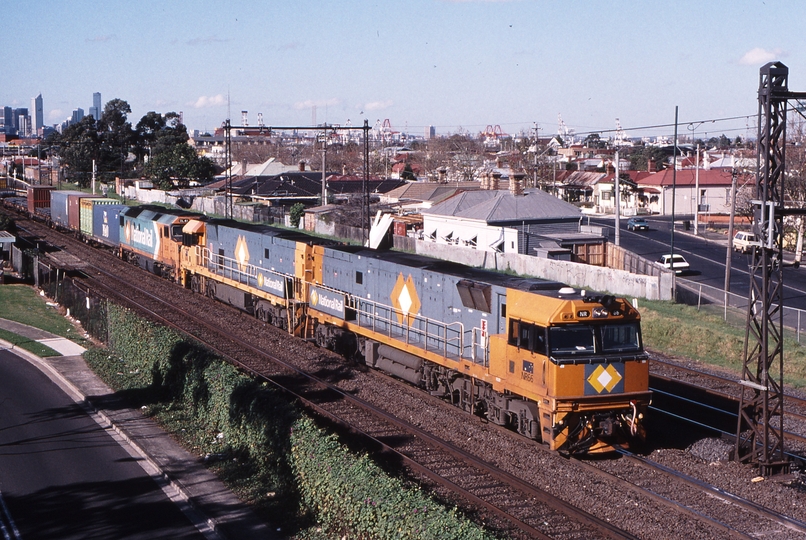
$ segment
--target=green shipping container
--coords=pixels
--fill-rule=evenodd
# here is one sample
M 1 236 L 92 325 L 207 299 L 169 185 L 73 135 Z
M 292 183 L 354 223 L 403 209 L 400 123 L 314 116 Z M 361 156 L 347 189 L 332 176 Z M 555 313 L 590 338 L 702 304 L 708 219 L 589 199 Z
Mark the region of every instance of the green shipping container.
M 91 236 L 93 233 L 93 208 L 97 205 L 108 205 L 119 204 L 118 200 L 110 198 L 82 198 L 80 201 L 80 232 L 84 235 Z

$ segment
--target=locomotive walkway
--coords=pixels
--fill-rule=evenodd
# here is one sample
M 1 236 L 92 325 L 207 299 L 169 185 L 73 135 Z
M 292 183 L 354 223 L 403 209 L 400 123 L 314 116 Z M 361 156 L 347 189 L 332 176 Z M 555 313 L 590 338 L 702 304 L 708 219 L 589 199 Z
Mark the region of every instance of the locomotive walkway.
M 8 348 L 35 365 L 78 403 L 86 408 L 127 442 L 153 469 L 150 473 L 161 486 L 167 485 L 167 490 L 176 494 L 180 505 L 189 506 L 188 516 L 203 528 L 214 531 L 207 538 L 240 539 L 271 539 L 276 537 L 269 526 L 260 520 L 212 473 L 206 469 L 197 457 L 187 452 L 153 422 L 138 411 L 126 407 L 110 388 L 92 372 L 81 356 L 85 349 L 73 342 L 37 328 L 0 318 L 0 328 L 41 343 L 53 349 L 63 356 L 41 358 L 1 340 L 0 347 Z

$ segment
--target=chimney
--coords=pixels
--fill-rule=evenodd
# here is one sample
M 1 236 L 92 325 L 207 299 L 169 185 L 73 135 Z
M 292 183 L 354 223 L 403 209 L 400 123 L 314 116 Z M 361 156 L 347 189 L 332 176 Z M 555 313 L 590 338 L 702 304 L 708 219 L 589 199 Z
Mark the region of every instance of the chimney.
M 447 170 L 445 167 L 441 167 L 438 169 L 439 179 L 439 183 L 446 183 L 447 181 Z
M 656 171 L 655 160 L 653 159 L 648 159 L 647 162 L 647 171 L 651 173 Z
M 246 175 L 248 168 L 248 162 L 245 158 L 243 161 L 242 159 L 241 166 L 242 166 L 241 173 L 242 175 Z
M 610 174 L 615 174 L 615 167 L 613 163 L 611 161 L 607 166 L 607 173 Z
M 480 174 L 480 187 L 483 191 L 489 189 L 489 183 L 490 171 L 485 171 Z
M 491 177 L 492 175 L 492 179 L 490 184 L 489 189 L 494 190 L 499 190 L 500 181 L 501 175 L 501 173 L 497 171 L 493 171 Z
M 524 194 L 523 187 L 523 181 L 525 177 L 525 173 L 521 172 L 514 172 L 510 174 L 510 181 L 509 185 L 510 193 L 514 196 L 519 196 Z
M 346 176 L 347 174 L 347 169 L 346 164 L 343 164 L 342 167 L 342 176 Z
M 502 158 L 498 157 L 496 159 L 496 167 L 500 169 L 501 168 L 503 167 L 503 162 Z
M 301 160 L 298 164 L 299 172 L 304 172 L 306 168 L 305 162 Z

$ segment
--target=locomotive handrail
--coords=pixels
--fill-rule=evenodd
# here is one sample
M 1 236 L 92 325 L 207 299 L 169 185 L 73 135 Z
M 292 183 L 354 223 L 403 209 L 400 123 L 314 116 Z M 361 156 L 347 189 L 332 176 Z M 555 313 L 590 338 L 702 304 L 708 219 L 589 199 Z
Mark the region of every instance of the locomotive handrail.
M 382 333 L 391 338 L 400 336 L 393 336 L 393 331 L 397 329 L 407 345 L 421 343 L 424 350 L 429 351 L 428 343 L 429 339 L 437 343 L 441 355 L 447 359 L 453 359 L 448 348 L 455 348 L 457 352 L 454 356 L 460 359 L 466 358 L 464 339 L 464 324 L 458 321 L 447 323 L 418 314 L 411 314 L 389 305 L 355 295 L 318 283 L 308 284 L 341 295 L 345 296 L 347 305 L 356 313 L 356 324 L 360 327 L 368 328 L 377 333 Z M 429 332 L 429 328 L 436 328 L 436 332 Z M 397 322 L 398 315 L 402 322 Z M 362 323 L 362 316 L 367 322 Z M 442 329 L 442 335 L 438 332 Z
M 251 264 L 244 265 L 244 270 L 240 270 L 238 262 L 233 258 L 213 253 L 208 247 L 201 247 L 202 252 L 201 256 L 205 263 L 206 268 L 216 274 L 221 275 L 242 284 L 251 285 L 250 280 L 257 279 L 258 271 L 262 271 L 266 273 L 286 278 L 294 276 L 273 270 L 261 267 Z M 217 260 L 221 260 L 222 264 L 218 264 Z M 215 271 L 218 269 L 222 271 Z M 237 280 L 235 276 L 237 273 Z

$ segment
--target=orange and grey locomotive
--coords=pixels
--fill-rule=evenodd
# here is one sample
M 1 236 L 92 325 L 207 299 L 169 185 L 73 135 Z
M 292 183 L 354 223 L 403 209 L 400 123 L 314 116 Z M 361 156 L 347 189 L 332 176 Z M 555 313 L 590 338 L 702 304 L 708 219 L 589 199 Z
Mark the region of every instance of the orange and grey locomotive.
M 179 276 L 183 285 L 236 306 L 272 324 L 329 349 L 357 351 L 366 364 L 410 382 L 467 410 L 547 444 L 553 449 L 571 453 L 600 452 L 644 439 L 642 420 L 652 396 L 648 388 L 648 359 L 643 350 L 639 313 L 624 299 L 575 290 L 556 282 L 514 277 L 414 255 L 339 245 L 292 231 L 220 220 L 191 219 L 184 224 Z

